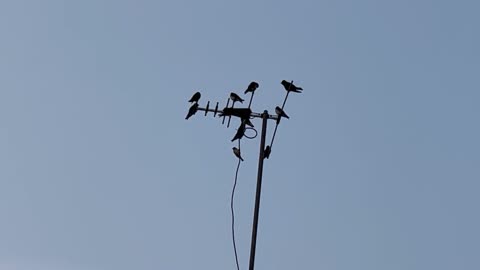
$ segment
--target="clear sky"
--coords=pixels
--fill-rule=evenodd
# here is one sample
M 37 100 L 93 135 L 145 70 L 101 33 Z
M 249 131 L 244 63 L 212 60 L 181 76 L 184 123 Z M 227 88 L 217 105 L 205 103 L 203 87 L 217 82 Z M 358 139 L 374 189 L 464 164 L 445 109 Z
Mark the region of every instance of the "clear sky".
M 202 93 L 201 106 L 208 100 L 224 104 L 231 90 L 242 94 L 251 80 L 260 83 L 253 106 L 255 111 L 274 110 L 286 94 L 279 81 L 294 80 L 305 92 L 291 96 L 284 110 L 291 116 L 280 123 L 271 158 L 265 163 L 257 252 L 256 269 L 411 270 L 480 269 L 480 182 L 480 58 L 479 1 L 373 1 L 128 1 L 124 0 L 44 1 L 2 0 L 0 6 L 0 270 L 66 270 L 235 269 L 231 239 L 229 199 L 237 161 L 231 151 L 236 120 L 228 130 L 219 119 L 198 114 L 186 122 L 187 100 L 199 89 Z M 244 160 L 240 169 L 236 197 L 237 243 L 241 269 L 247 270 L 259 139 L 241 141 Z M 270 122 L 268 133 L 269 139 L 274 125 Z

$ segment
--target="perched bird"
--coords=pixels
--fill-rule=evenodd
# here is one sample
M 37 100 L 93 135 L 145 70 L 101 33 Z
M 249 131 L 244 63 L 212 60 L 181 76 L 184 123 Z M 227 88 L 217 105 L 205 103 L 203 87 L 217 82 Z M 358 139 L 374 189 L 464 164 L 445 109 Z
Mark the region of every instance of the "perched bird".
M 233 152 L 237 158 L 238 157 L 241 161 L 244 161 L 242 157 L 241 156 L 240 150 L 238 148 L 234 147 L 232 148 L 233 150 Z
M 284 86 L 285 90 L 294 92 L 301 93 L 301 91 L 304 90 L 300 87 L 295 86 L 294 84 L 286 81 L 287 80 L 282 80 L 281 84 Z
M 268 159 L 271 152 L 271 148 L 270 146 L 266 146 L 265 150 L 264 151 L 264 157 Z
M 258 83 L 253 81 L 253 82 L 250 83 L 248 87 L 245 91 L 244 93 L 247 94 L 248 92 L 252 92 L 253 93 L 259 86 L 259 84 Z
M 200 92 L 196 92 L 191 98 L 188 102 L 193 102 L 198 103 L 199 100 L 201 96 L 201 93 Z
M 280 117 L 284 117 L 288 119 L 289 119 L 289 117 L 278 105 L 275 109 L 276 114 Z
M 243 99 L 235 93 L 233 92 L 231 92 L 230 97 L 230 98 L 233 102 L 234 104 L 237 101 L 241 103 L 243 103 L 244 99 Z
M 189 109 L 188 113 L 185 119 L 187 119 L 187 120 L 197 112 L 199 105 L 198 103 L 194 103 Z
M 239 129 L 238 127 L 237 132 L 232 140 L 231 140 L 232 142 L 238 139 L 240 139 L 244 136 L 245 130 L 245 123 L 241 123 Z

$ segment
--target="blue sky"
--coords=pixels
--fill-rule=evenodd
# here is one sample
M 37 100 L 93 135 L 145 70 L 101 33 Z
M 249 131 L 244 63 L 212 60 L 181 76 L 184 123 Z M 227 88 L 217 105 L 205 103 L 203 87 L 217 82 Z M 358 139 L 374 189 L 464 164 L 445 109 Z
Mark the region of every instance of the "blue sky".
M 253 106 L 255 111 L 273 110 L 285 97 L 280 80 L 294 80 L 305 92 L 290 97 L 285 109 L 291 118 L 280 124 L 271 158 L 266 160 L 257 246 L 256 269 L 411 270 L 438 269 L 480 269 L 480 218 L 478 214 L 480 182 L 479 73 L 480 69 L 478 1 L 232 1 L 19 1 L 0 2 L 0 268 L 18 270 L 235 269 L 230 230 L 229 198 L 237 161 L 231 151 L 236 122 L 228 129 L 217 119 L 198 114 L 185 122 L 188 100 L 195 91 L 202 91 L 201 106 L 209 101 L 224 104 L 231 90 L 241 94 L 251 80 L 260 83 Z M 259 139 L 242 141 L 242 162 L 236 196 L 236 234 L 241 269 L 247 270 Z M 274 125 L 270 122 L 268 139 Z

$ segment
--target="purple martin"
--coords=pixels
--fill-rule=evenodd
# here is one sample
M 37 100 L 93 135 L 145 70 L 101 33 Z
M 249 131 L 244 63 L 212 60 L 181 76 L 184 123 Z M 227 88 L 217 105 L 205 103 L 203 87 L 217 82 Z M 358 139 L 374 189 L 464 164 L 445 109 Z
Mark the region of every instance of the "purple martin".
M 241 156 L 240 150 L 238 148 L 234 147 L 232 148 L 233 150 L 233 152 L 237 158 L 238 157 L 241 161 L 244 161 L 242 157 Z
M 259 84 L 258 83 L 253 81 L 253 82 L 250 83 L 248 87 L 245 91 L 244 93 L 247 94 L 248 92 L 252 92 L 253 93 L 259 86 Z
M 295 86 L 294 84 L 286 81 L 287 80 L 282 80 L 281 84 L 283 85 L 286 91 L 290 91 L 294 92 L 301 93 L 301 91 L 304 90 L 300 87 Z
M 237 101 L 241 103 L 243 103 L 244 99 L 243 99 L 235 93 L 233 92 L 231 92 L 230 97 L 230 98 L 233 102 L 234 104 Z
M 198 103 L 199 100 L 201 96 L 201 93 L 200 92 L 196 92 L 191 98 L 188 102 L 193 102 Z
M 241 123 L 240 127 L 237 130 L 237 132 L 232 140 L 231 140 L 232 142 L 238 139 L 240 139 L 244 136 L 245 130 L 245 123 Z
M 188 113 L 185 119 L 187 120 L 197 112 L 199 105 L 198 103 L 194 103 L 189 109 Z
M 278 105 L 275 109 L 276 114 L 280 117 L 284 117 L 288 119 L 289 119 L 289 117 Z

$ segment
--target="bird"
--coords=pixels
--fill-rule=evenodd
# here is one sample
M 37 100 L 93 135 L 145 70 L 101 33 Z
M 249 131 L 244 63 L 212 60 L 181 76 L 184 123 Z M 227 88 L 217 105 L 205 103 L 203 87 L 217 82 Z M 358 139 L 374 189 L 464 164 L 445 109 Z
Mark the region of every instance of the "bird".
M 198 103 L 194 103 L 189 109 L 188 113 L 185 119 L 187 120 L 197 112 L 199 105 Z
M 253 93 L 259 86 L 259 84 L 258 83 L 253 81 L 253 82 L 250 83 L 248 87 L 245 91 L 244 93 L 247 94 L 248 92 L 252 92 Z
M 188 102 L 191 102 L 198 103 L 199 100 L 201 96 L 201 93 L 200 92 L 196 92 L 191 98 Z
M 289 116 L 278 106 L 276 106 L 275 110 L 276 114 L 280 117 L 284 117 L 288 119 L 289 119 Z
M 286 91 L 290 91 L 294 92 L 301 93 L 301 91 L 304 90 L 300 87 L 295 86 L 294 84 L 286 81 L 287 80 L 282 80 L 281 84 L 283 85 Z
M 243 99 L 235 93 L 233 92 L 231 92 L 230 97 L 230 98 L 233 102 L 234 104 L 237 101 L 241 103 L 243 103 L 244 99 Z
M 264 151 L 264 157 L 268 159 L 271 152 L 271 148 L 270 146 L 266 146 L 265 150 Z
M 233 150 L 233 152 L 237 158 L 238 157 L 241 161 L 244 161 L 242 157 L 241 156 L 240 150 L 238 148 L 234 147 L 232 148 Z
M 245 123 L 241 123 L 239 129 L 238 127 L 237 132 L 232 140 L 231 140 L 232 142 L 238 139 L 240 139 L 244 136 L 245 130 Z

